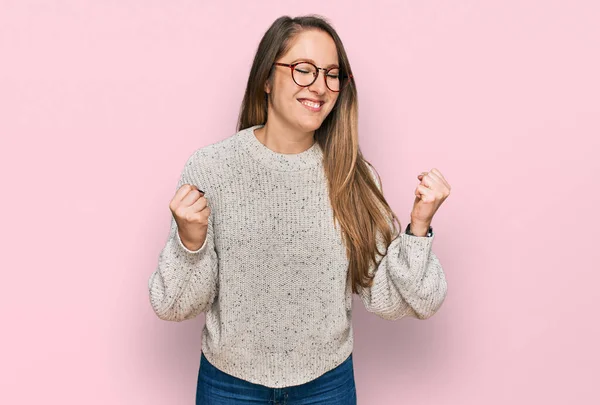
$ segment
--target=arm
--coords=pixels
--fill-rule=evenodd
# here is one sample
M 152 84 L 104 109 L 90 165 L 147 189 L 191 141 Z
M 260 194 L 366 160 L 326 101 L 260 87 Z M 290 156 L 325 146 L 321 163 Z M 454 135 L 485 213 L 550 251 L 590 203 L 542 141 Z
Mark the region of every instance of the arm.
M 214 244 L 214 236 L 211 213 L 206 238 L 202 247 L 195 251 L 188 250 L 180 239 L 176 221 L 172 217 L 169 236 L 166 243 L 159 256 L 157 267 L 148 280 L 150 302 L 154 311 L 160 319 L 172 321 L 181 321 L 190 319 L 207 310 L 216 298 L 218 291 L 218 259 Z M 184 184 L 197 184 L 196 179 L 190 176 L 194 167 L 194 154 L 186 164 L 176 189 L 180 188 Z
M 373 280 L 373 286 L 369 288 L 358 288 L 359 294 L 367 310 L 387 320 L 397 320 L 407 315 L 419 319 L 426 319 L 432 316 L 442 304 L 446 296 L 447 290 L 447 285 L 444 273 L 440 263 L 431 248 L 435 235 L 428 237 L 413 236 L 402 233 L 391 242 L 386 253 L 375 270 L 375 276 Z
M 364 288 L 358 286 L 358 292 L 368 312 L 372 312 L 384 319 L 395 320 L 408 316 L 420 319 L 426 319 L 432 316 L 439 308 L 445 299 L 447 292 L 447 284 L 442 267 L 438 259 L 432 251 L 432 245 L 435 234 L 430 237 L 409 235 L 401 232 L 390 244 L 378 265 L 370 274 L 375 274 L 372 287 Z M 372 169 L 373 176 L 378 187 L 382 190 L 380 182 Z

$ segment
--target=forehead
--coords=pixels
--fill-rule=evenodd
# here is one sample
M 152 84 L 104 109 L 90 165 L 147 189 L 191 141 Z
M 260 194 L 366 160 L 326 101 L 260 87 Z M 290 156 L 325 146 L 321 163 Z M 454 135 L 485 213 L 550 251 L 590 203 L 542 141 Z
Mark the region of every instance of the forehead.
M 292 61 L 298 59 L 312 59 L 317 65 L 321 66 L 338 65 L 337 49 L 333 40 L 328 34 L 320 30 L 308 30 L 302 32 L 296 36 L 289 51 L 285 56 L 286 60 Z

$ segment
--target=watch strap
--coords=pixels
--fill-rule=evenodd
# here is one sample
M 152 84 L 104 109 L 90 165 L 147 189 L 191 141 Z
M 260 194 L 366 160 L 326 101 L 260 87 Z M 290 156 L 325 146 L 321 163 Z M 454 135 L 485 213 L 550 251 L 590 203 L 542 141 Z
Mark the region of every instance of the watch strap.
M 416 236 L 411 232 L 410 225 L 411 225 L 409 222 L 406 228 L 405 233 L 412 236 Z M 433 236 L 433 230 L 431 226 L 430 225 L 427 232 L 428 233 L 424 236 L 429 237 Z

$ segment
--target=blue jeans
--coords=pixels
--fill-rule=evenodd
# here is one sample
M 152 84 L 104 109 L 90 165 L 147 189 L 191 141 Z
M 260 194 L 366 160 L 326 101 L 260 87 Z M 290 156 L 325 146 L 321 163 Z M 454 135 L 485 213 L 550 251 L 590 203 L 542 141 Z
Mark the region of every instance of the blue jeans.
M 319 404 L 336 405 L 357 405 L 357 399 L 352 358 L 352 354 L 340 365 L 315 379 L 304 384 L 281 388 L 273 388 L 249 382 L 226 373 L 213 366 L 202 353 L 198 378 L 196 397 L 196 405 L 240 405 L 244 404 L 285 405 L 315 405 Z

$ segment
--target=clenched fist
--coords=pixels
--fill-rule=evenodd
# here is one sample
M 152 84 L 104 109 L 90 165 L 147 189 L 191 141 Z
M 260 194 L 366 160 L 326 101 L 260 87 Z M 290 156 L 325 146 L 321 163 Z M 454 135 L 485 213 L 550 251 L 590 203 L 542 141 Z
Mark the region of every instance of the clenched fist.
M 204 243 L 207 235 L 208 221 L 211 210 L 208 206 L 208 201 L 204 196 L 204 192 L 200 190 L 194 185 L 184 184 L 178 189 L 170 203 L 169 207 L 177 224 L 179 236 L 185 247 L 193 251 L 200 249 Z

